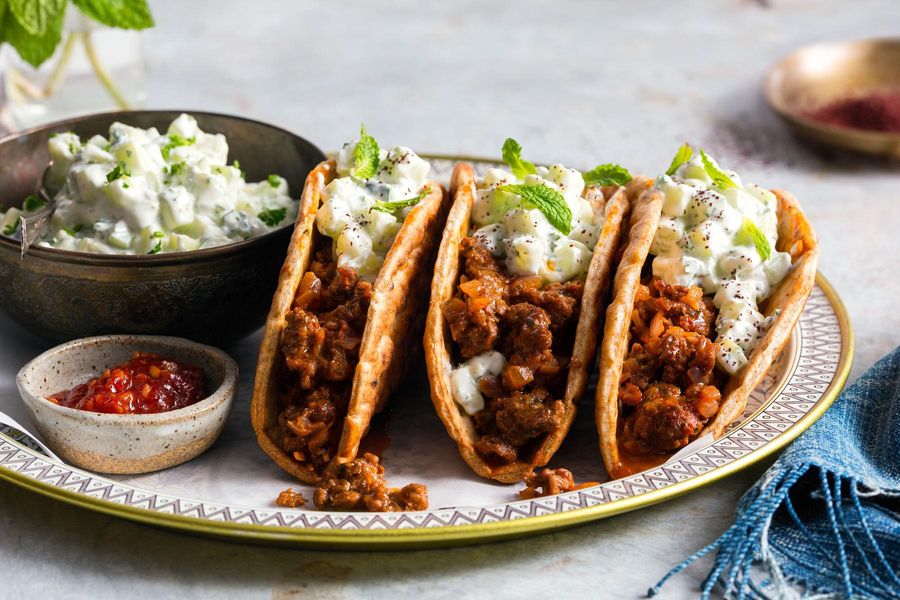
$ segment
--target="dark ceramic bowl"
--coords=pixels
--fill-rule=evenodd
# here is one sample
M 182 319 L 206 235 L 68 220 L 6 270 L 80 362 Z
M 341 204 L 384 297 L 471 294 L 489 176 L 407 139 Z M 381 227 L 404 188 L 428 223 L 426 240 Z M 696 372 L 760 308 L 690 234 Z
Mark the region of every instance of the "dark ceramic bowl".
M 0 235 L 0 307 L 21 325 L 44 338 L 56 341 L 113 333 L 174 335 L 221 345 L 241 338 L 257 329 L 265 320 L 292 230 L 292 224 L 256 238 L 212 248 L 147 256 L 111 256 L 32 246 L 24 260 L 20 260 L 19 242 Z M 286 178 L 292 197 L 299 198 L 307 173 L 325 157 L 321 150 L 303 138 L 273 126 L 239 117 L 193 111 L 125 111 L 84 116 L 31 129 L 0 139 L 0 207 L 20 206 L 26 196 L 35 192 L 49 160 L 47 141 L 53 133 L 73 131 L 83 138 L 106 133 L 114 120 L 143 128 L 156 127 L 162 131 L 182 112 L 193 114 L 202 130 L 226 135 L 229 146 L 229 160 L 239 160 L 249 182 L 263 180 L 272 172 Z

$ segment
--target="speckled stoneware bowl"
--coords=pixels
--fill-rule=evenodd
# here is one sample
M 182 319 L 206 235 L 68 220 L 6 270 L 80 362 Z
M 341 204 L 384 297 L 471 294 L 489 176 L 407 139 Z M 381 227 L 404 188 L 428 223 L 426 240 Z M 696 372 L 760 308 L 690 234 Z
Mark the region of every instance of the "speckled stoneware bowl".
M 18 241 L 0 234 L 0 307 L 23 326 L 43 337 L 55 341 L 112 333 L 175 335 L 218 344 L 232 342 L 259 328 L 266 318 L 293 226 L 289 224 L 262 236 L 214 248 L 148 256 L 112 256 L 32 246 L 23 262 Z M 0 209 L 20 205 L 26 196 L 36 191 L 49 159 L 47 141 L 52 134 L 71 130 L 83 137 L 108 133 L 109 124 L 118 121 L 143 128 L 154 127 L 164 130 L 183 111 L 195 116 L 202 130 L 224 134 L 229 144 L 229 160 L 238 159 L 249 181 L 262 181 L 272 172 L 286 178 L 292 197 L 299 198 L 306 175 L 325 155 L 309 141 L 277 127 L 237 117 L 186 110 L 182 111 L 131 111 L 84 116 L 35 128 L 0 139 Z
M 194 458 L 209 448 L 222 432 L 236 392 L 238 369 L 233 359 L 216 348 L 174 337 L 113 335 L 81 339 L 58 346 L 38 356 L 21 369 L 17 376 L 17 386 L 33 422 L 47 446 L 68 463 L 99 473 L 128 474 L 153 472 L 180 464 Z M 203 368 L 211 395 L 191 406 L 163 413 L 144 415 L 124 415 L 106 414 L 67 408 L 48 401 L 47 396 L 73 387 L 101 374 L 105 369 L 129 361 L 134 351 L 151 352 Z

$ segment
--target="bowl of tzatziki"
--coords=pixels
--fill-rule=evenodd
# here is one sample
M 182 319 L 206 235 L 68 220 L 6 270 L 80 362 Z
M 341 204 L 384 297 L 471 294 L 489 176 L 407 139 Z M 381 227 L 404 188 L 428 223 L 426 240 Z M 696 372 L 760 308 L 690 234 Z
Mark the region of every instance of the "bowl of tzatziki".
M 0 307 L 26 328 L 43 337 L 57 341 L 108 333 L 177 335 L 203 341 L 225 343 L 248 335 L 264 321 L 297 213 L 298 203 L 306 174 L 325 157 L 317 147 L 301 137 L 274 126 L 244 118 L 193 111 L 128 111 L 85 116 L 34 128 L 0 139 L 0 264 Z M 24 258 L 20 258 L 21 216 L 53 209 Z

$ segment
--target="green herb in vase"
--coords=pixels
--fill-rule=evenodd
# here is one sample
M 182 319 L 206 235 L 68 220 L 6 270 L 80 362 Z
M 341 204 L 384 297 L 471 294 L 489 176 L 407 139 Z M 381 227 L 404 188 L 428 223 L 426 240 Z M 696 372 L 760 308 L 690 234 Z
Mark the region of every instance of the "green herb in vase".
M 102 46 L 94 36 L 108 30 L 101 26 L 124 30 L 142 30 L 154 26 L 154 20 L 146 0 L 70 0 L 4 0 L 0 0 L 0 42 L 10 45 L 22 60 L 20 69 L 10 55 L 5 75 L 8 100 L 13 104 L 46 103 L 58 93 L 75 63 L 72 56 L 81 51 L 86 60 L 88 71 L 108 96 L 121 110 L 131 107 L 123 88 L 116 82 L 102 59 Z M 41 74 L 47 73 L 42 81 L 36 81 L 37 69 L 51 58 L 55 58 Z M 35 69 L 35 74 L 29 73 L 29 65 Z M 107 59 L 113 59 L 107 51 Z

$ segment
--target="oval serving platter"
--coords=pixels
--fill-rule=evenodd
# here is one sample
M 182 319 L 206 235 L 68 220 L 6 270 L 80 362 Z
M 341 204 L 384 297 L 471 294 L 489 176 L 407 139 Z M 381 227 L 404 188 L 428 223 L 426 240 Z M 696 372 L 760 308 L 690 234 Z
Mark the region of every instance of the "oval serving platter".
M 550 466 L 570 468 L 578 481 L 600 481 L 598 485 L 550 497 L 519 501 L 517 494 L 522 485 L 506 486 L 481 480 L 468 470 L 439 421 L 430 402 L 423 358 L 418 359 L 383 415 L 374 422 L 367 449 L 383 455 L 390 485 L 399 486 L 411 481 L 427 483 L 432 509 L 414 513 L 354 513 L 319 511 L 314 508 L 282 509 L 273 502 L 279 491 L 291 486 L 310 501 L 313 491 L 279 470 L 257 446 L 247 417 L 259 335 L 254 335 L 229 349 L 241 368 L 241 381 L 235 408 L 221 438 L 206 454 L 186 464 L 154 474 L 138 476 L 99 476 L 48 457 L 27 434 L 0 424 L 0 479 L 81 507 L 135 521 L 212 536 L 289 545 L 381 549 L 461 545 L 516 537 L 562 528 L 649 506 L 714 482 L 778 451 L 817 420 L 831 405 L 846 381 L 852 362 L 853 336 L 847 312 L 832 286 L 820 275 L 790 342 L 759 389 L 754 392 L 740 421 L 718 440 L 693 445 L 663 465 L 621 480 L 605 481 L 593 420 L 592 388 L 584 395 L 575 426 Z M 446 180 L 456 160 L 468 160 L 480 171 L 498 163 L 490 160 L 430 155 L 438 180 Z M 18 398 L 0 398 L 0 412 L 19 415 Z

